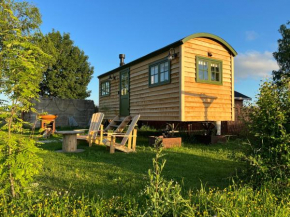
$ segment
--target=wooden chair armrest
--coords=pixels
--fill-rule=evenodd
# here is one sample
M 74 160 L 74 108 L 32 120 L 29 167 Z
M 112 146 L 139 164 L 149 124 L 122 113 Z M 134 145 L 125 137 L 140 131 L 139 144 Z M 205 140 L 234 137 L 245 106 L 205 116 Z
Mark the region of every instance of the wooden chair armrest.
M 132 136 L 133 137 L 134 136 L 132 131 L 132 135 L 127 135 L 124 133 L 113 133 L 109 136 L 113 137 L 111 136 L 116 137 L 128 137 Z
M 114 136 L 112 135 L 116 136 L 121 135 L 125 135 L 125 133 L 119 133 L 107 132 L 103 132 L 103 135 L 110 136 Z
M 114 137 L 129 137 L 129 135 L 121 134 L 116 133 L 115 135 L 115 133 L 109 136 Z

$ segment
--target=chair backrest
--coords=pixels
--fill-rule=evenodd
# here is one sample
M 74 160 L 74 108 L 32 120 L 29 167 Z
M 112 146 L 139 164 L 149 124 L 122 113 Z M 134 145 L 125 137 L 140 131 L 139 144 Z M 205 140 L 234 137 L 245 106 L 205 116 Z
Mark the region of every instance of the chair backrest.
M 123 119 L 121 123 L 120 122 L 120 117 L 118 116 L 116 116 L 109 124 L 104 130 L 104 132 L 106 132 L 111 129 L 114 129 L 115 128 L 114 133 L 119 133 L 123 132 L 124 129 L 131 120 L 131 116 L 127 116 Z M 118 126 L 116 129 L 115 126 L 113 125 L 118 125 Z
M 92 117 L 90 126 L 89 130 L 89 134 L 92 131 L 98 131 L 103 120 L 104 116 L 104 114 L 102 113 L 94 113 Z
M 130 116 L 126 116 L 123 120 L 115 130 L 114 133 L 122 133 L 124 129 L 131 120 L 133 118 Z
M 115 121 L 119 120 L 119 116 L 115 116 L 114 118 L 104 130 L 104 131 L 108 131 L 111 127 L 114 123 L 115 125 Z
M 120 144 L 121 145 L 125 145 L 128 139 L 128 137 L 132 132 L 140 117 L 140 113 L 139 115 L 136 115 L 132 120 L 127 130 L 125 135 L 127 136 L 123 138 Z

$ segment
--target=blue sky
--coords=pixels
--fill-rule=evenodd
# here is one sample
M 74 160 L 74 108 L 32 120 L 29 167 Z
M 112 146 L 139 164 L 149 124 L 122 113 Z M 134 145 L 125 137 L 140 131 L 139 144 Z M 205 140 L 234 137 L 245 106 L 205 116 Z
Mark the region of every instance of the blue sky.
M 91 98 L 98 105 L 98 81 L 97 76 L 118 66 L 119 62 L 118 56 L 121 52 L 126 54 L 125 64 L 146 54 L 180 39 L 193 33 L 202 32 L 212 33 L 226 40 L 238 53 L 235 62 L 235 89 L 251 97 L 255 96 L 259 87 L 260 80 L 270 75 L 272 70 L 277 68 L 276 62 L 272 57 L 272 53 L 277 50 L 277 41 L 281 36 L 278 31 L 281 24 L 285 24 L 289 19 L 290 0 L 202 0 L 177 0 L 148 0 L 144 1 L 138 0 L 109 0 L 105 1 L 95 0 L 31 0 L 39 8 L 42 15 L 43 23 L 40 28 L 45 34 L 53 29 L 69 33 L 75 44 L 82 49 L 89 58 L 90 63 L 95 69 L 94 76 L 87 88 L 92 91 Z

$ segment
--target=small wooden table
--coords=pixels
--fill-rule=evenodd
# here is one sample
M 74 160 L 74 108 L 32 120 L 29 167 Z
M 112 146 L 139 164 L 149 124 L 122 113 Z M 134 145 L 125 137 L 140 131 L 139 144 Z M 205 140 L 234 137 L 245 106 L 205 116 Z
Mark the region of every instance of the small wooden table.
M 63 136 L 62 150 L 58 150 L 57 152 L 64 152 L 75 153 L 82 152 L 85 150 L 81 149 L 77 149 L 77 134 L 81 133 L 79 132 L 81 131 L 57 131 L 56 134 L 62 134 Z

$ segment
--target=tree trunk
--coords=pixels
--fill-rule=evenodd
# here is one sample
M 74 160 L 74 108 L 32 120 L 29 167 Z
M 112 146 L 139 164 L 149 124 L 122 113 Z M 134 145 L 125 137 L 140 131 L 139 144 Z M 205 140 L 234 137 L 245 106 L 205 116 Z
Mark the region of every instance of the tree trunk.
M 14 184 L 14 179 L 13 175 L 11 171 L 11 166 L 12 165 L 8 164 L 9 175 L 9 179 L 11 192 L 13 198 L 16 197 L 15 189 Z M 12 104 L 11 117 L 9 120 L 8 125 L 8 141 L 10 141 L 11 137 L 11 128 L 13 120 L 15 106 L 14 101 Z M 9 157 L 12 153 L 12 149 L 9 143 L 8 150 L 8 155 Z

